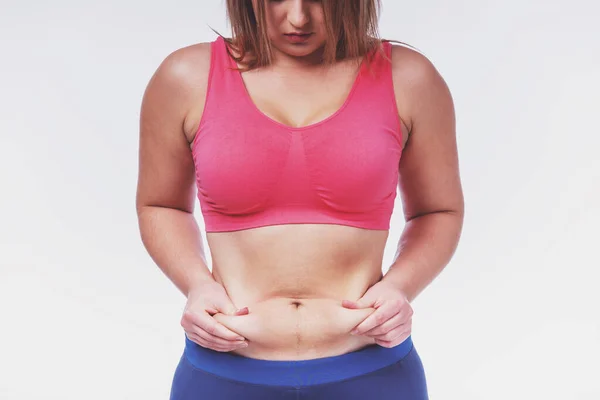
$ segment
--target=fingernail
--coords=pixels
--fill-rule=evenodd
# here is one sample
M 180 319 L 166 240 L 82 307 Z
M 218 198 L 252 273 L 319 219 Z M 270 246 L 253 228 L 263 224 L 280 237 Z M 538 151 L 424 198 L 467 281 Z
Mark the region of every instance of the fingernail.
M 243 348 L 248 347 L 248 343 L 245 342 L 241 344 L 240 347 Z
M 245 338 L 243 337 L 238 337 L 240 336 L 236 337 L 236 340 L 241 341 L 245 340 Z
M 349 333 L 351 333 L 351 335 L 357 335 L 358 333 L 358 331 L 357 330 L 353 330 Z

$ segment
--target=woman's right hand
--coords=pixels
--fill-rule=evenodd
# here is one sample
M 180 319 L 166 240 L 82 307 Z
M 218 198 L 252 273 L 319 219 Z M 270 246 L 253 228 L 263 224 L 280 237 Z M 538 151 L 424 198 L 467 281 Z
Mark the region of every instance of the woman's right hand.
M 214 319 L 213 315 L 219 313 L 238 316 L 245 315 L 249 312 L 247 307 L 238 310 L 234 305 L 221 284 L 215 281 L 206 281 L 190 290 L 187 297 L 187 301 L 180 324 L 184 329 L 188 338 L 199 345 L 216 351 L 225 352 L 247 347 L 248 343 L 245 338 L 225 327 Z

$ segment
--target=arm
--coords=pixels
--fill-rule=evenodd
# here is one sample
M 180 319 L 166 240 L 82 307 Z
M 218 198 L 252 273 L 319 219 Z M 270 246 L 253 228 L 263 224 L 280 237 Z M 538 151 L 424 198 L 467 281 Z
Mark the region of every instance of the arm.
M 208 45 L 200 44 L 175 51 L 164 60 L 153 75 L 144 94 L 141 108 L 139 146 L 139 168 L 136 199 L 136 208 L 142 241 L 150 256 L 166 275 L 186 297 L 197 284 L 214 279 L 206 263 L 200 230 L 193 214 L 196 190 L 195 185 L 195 173 L 188 138 L 194 126 L 190 117 L 203 103 L 207 84 L 210 59 Z
M 394 260 L 383 280 L 391 283 L 402 291 L 410 302 L 440 273 L 450 260 L 457 246 L 462 229 L 464 210 L 464 202 L 459 172 L 456 137 L 455 115 L 453 101 L 447 85 L 430 61 L 417 52 L 395 45 L 392 55 L 393 63 L 393 76 L 399 112 L 410 128 L 410 136 L 404 149 L 399 168 L 400 176 L 399 186 L 406 224 L 400 238 Z

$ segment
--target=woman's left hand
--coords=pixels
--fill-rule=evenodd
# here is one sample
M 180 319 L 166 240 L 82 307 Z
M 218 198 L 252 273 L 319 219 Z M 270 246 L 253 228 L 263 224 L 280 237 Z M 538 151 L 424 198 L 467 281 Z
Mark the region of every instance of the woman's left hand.
M 375 339 L 376 344 L 385 347 L 393 347 L 401 343 L 410 336 L 411 330 L 413 310 L 407 298 L 402 291 L 391 284 L 381 280 L 368 289 L 364 295 L 357 301 L 343 300 L 341 305 L 345 308 L 352 309 L 368 308 L 371 307 L 377 309 L 372 313 L 351 332 L 353 334 L 371 337 Z

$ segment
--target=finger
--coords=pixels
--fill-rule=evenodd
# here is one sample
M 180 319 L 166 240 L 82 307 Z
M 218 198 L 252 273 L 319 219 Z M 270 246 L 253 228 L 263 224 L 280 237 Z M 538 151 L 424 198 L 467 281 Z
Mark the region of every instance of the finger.
M 399 327 L 385 334 L 373 336 L 370 336 L 377 340 L 388 341 L 394 341 L 403 336 L 403 335 L 407 335 L 411 333 L 411 328 L 410 324 L 404 324 Z
M 361 308 L 359 304 L 356 302 L 348 300 L 342 300 L 342 305 L 344 308 L 355 309 Z
M 352 309 L 358 309 L 371 307 L 371 305 L 364 301 L 355 301 L 345 300 L 346 299 L 342 300 L 342 307 Z
M 398 313 L 391 318 L 380 325 L 367 331 L 363 332 L 363 335 L 373 337 L 386 334 L 391 331 L 407 322 L 402 316 L 401 313 Z
M 186 334 L 190 339 L 194 339 L 198 342 L 200 342 L 207 347 L 215 348 L 230 349 L 245 347 L 248 345 L 248 341 L 215 341 L 211 338 L 208 339 L 204 336 L 195 332 L 186 332 Z M 208 335 L 204 332 L 200 332 L 206 335 Z
M 205 340 L 198 335 L 194 333 L 186 333 L 186 336 L 192 341 L 203 347 L 211 349 L 217 351 L 227 351 L 233 347 L 231 346 L 224 346 L 209 342 Z
M 227 340 L 241 340 L 246 339 L 217 322 L 213 317 L 212 317 L 206 313 L 194 313 L 186 311 L 183 318 L 182 326 L 184 322 L 197 326 L 201 329 L 214 336 Z
M 249 310 L 248 307 L 244 307 L 244 308 L 237 310 L 235 313 L 236 316 L 246 315 L 249 314 Z
M 248 313 L 248 307 L 244 307 L 240 309 L 237 308 L 233 303 L 226 300 L 224 300 L 224 304 L 220 304 L 214 307 L 214 311 L 216 311 L 212 314 L 218 313 L 222 313 L 222 314 L 234 316 L 235 315 L 243 315 Z
M 232 345 L 236 346 L 247 341 L 243 340 L 238 340 L 232 341 L 221 338 L 213 335 L 207 332 L 196 326 L 188 332 L 190 332 L 197 335 L 207 342 L 222 346 L 232 346 Z
M 216 346 L 210 343 L 205 344 L 201 346 L 215 351 L 224 352 L 230 352 L 241 349 L 247 347 L 245 346 Z
M 222 352 L 227 352 L 232 351 L 238 349 L 248 347 L 243 345 L 233 345 L 229 342 L 231 344 L 225 345 L 220 345 L 206 340 L 194 333 L 190 334 L 186 334 L 189 339 L 203 347 Z M 240 342 L 243 343 L 245 342 Z
M 392 341 L 387 341 L 383 340 L 375 339 L 375 343 L 383 347 L 387 347 L 389 348 L 394 347 L 402 343 L 410 336 L 410 331 L 409 333 L 405 333 L 398 338 Z
M 394 308 L 382 306 L 375 311 L 371 314 L 360 324 L 352 331 L 352 334 L 359 335 L 376 327 L 383 324 L 389 319 L 393 317 L 396 313 Z
M 242 340 L 246 339 L 244 337 L 230 330 L 223 325 L 219 323 L 211 317 L 204 319 L 202 319 L 198 325 L 201 329 L 214 336 L 220 338 L 231 341 Z

